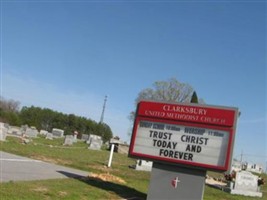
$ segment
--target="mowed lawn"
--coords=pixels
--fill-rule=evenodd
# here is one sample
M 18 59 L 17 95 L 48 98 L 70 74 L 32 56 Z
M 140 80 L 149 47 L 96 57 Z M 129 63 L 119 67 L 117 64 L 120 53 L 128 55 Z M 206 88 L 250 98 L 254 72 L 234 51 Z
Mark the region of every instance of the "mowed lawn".
M 22 144 L 20 138 L 12 137 L 7 137 L 7 142 L 0 142 L 0 150 L 35 159 L 37 159 L 86 171 L 92 176 L 86 177 L 63 179 L 32 181 L 25 181 L 2 183 L 0 185 L 0 200 L 22 199 L 29 200 L 34 199 L 38 200 L 63 199 L 77 200 L 96 199 L 146 199 L 149 184 L 150 172 L 136 171 L 128 167 L 135 164 L 135 160 L 130 158 L 125 155 L 114 153 L 111 169 L 107 167 L 110 152 L 103 148 L 101 151 L 89 150 L 84 142 L 78 142 L 71 146 L 63 146 L 63 139 L 47 140 L 41 137 L 33 139 L 33 141 L 27 144 Z M 262 188 L 263 192 L 263 198 L 254 198 L 235 195 L 231 195 L 220 190 L 206 186 L 204 196 L 204 200 L 252 200 L 259 199 L 267 200 L 267 188 L 265 184 Z M 264 177 L 266 181 L 266 175 Z

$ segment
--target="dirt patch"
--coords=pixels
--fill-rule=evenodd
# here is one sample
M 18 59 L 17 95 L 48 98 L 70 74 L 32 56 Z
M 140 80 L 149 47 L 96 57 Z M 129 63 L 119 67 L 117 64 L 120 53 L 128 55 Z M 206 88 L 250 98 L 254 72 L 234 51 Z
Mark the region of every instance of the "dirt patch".
M 112 175 L 108 173 L 104 173 L 100 174 L 91 173 L 89 176 L 89 179 L 100 181 L 114 182 L 119 183 L 126 184 L 126 182 L 122 179 L 116 176 Z

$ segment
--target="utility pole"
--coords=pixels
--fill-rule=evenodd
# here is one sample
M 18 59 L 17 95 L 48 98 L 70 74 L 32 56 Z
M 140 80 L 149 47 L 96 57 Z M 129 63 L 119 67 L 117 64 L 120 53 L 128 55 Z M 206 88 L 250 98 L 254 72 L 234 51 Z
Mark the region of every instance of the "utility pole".
M 104 115 L 106 104 L 107 98 L 107 94 L 104 99 L 103 109 L 102 112 L 100 120 L 101 125 L 102 124 L 104 119 Z
M 241 160 L 240 161 L 242 165 L 243 159 L 243 149 L 241 152 Z

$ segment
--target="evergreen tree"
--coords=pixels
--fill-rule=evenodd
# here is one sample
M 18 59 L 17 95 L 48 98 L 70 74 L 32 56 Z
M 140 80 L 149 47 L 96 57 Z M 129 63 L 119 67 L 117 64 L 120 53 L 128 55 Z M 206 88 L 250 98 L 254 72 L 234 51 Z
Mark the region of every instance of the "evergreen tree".
M 192 96 L 191 99 L 190 103 L 198 103 L 198 100 L 197 93 L 194 91 Z

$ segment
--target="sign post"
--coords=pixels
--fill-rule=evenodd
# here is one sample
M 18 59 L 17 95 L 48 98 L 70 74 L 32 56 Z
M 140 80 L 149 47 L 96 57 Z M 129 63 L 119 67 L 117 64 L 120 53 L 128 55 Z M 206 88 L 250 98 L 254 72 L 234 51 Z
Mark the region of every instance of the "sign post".
M 198 200 L 202 199 L 204 188 L 206 170 L 221 171 L 227 171 L 230 166 L 234 141 L 236 121 L 238 112 L 236 108 L 223 107 L 194 104 L 174 104 L 162 102 L 141 101 L 138 105 L 136 115 L 130 147 L 129 156 L 131 157 L 154 161 L 151 177 L 148 195 L 148 199 L 183 199 Z

